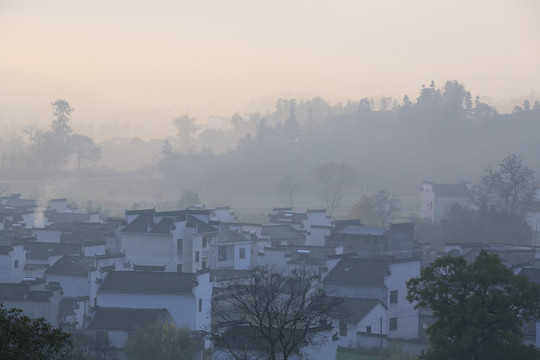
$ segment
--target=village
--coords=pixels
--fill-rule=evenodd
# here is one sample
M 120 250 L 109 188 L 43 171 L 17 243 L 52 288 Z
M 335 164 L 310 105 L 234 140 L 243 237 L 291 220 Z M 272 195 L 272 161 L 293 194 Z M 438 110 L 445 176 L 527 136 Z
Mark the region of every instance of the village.
M 250 281 L 253 269 L 270 269 L 288 278 L 299 271 L 309 271 L 321 286 L 325 295 L 340 299 L 340 312 L 325 314 L 324 323 L 310 329 L 318 340 L 317 346 L 308 344 L 292 355 L 316 353 L 318 358 L 335 358 L 338 352 L 377 352 L 397 342 L 403 352 L 418 355 L 427 345 L 425 330 L 434 321 L 429 309 L 418 309 L 407 298 L 407 280 L 420 276 L 421 270 L 438 257 L 447 254 L 461 255 L 471 262 L 483 248 L 499 255 L 503 263 L 516 274 L 523 273 L 536 282 L 540 280 L 537 247 L 511 244 L 449 243 L 439 250 L 417 239 L 414 222 L 391 223 L 386 227 L 366 226 L 361 219 L 334 220 L 327 215 L 326 209 L 309 209 L 300 212 L 290 207 L 270 209 L 266 224 L 241 223 L 230 207 L 207 208 L 195 206 L 180 210 L 126 209 L 124 218 L 103 218 L 99 214 L 72 211 L 66 198 L 45 200 L 25 199 L 18 193 L 0 198 L 0 301 L 5 308 L 21 308 L 30 319 L 41 318 L 67 332 L 84 334 L 105 347 L 108 358 L 123 358 L 128 339 L 136 329 L 164 319 L 189 331 L 196 344 L 194 359 L 225 358 L 234 345 L 218 337 L 232 324 L 223 320 L 228 317 L 215 311 L 226 298 L 226 289 L 239 281 Z M 436 184 L 424 181 L 420 193 L 420 216 L 435 222 L 443 219 L 452 205 L 471 206 L 470 187 L 466 184 Z M 540 333 L 533 327 L 524 334 L 526 343 L 540 345 Z

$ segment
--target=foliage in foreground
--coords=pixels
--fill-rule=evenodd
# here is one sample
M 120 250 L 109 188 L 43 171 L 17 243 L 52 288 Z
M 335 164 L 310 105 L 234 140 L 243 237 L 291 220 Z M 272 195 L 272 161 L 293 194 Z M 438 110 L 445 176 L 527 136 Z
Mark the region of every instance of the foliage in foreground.
M 36 320 L 32 320 L 23 314 L 22 310 L 15 308 L 7 310 L 0 303 L 0 358 L 4 360 L 54 360 L 65 359 L 71 345 L 70 339 L 70 335 L 60 330 L 54 328 L 42 318 Z
M 407 281 L 408 292 L 407 301 L 417 302 L 416 308 L 432 308 L 435 321 L 427 330 L 431 348 L 422 354 L 422 359 L 517 359 L 540 359 L 540 351 L 533 347 L 520 344 L 523 336 L 522 327 L 526 322 L 538 319 L 540 314 L 540 285 L 529 281 L 526 277 L 514 275 L 512 271 L 503 265 L 499 257 L 482 250 L 473 263 L 468 265 L 463 257 L 446 256 L 436 260 L 422 271 L 420 276 Z

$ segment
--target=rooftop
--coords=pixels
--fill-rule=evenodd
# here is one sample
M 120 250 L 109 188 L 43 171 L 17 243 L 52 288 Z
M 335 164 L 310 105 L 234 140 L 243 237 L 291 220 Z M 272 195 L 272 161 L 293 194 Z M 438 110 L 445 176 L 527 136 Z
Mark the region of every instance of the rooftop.
M 163 293 L 183 293 L 192 294 L 194 285 L 196 287 L 196 277 L 194 273 L 162 272 L 130 271 L 113 271 L 108 273 L 99 291 L 108 292 Z
M 87 328 L 92 329 L 121 330 L 129 331 L 133 330 L 137 327 L 143 327 L 150 323 L 166 319 L 170 315 L 167 309 L 140 309 L 118 308 L 97 308 L 95 314 Z
M 95 269 L 95 257 L 77 256 L 73 256 L 67 255 L 59 259 L 56 263 L 46 270 L 46 275 L 56 275 L 79 276 L 87 276 L 88 272 Z

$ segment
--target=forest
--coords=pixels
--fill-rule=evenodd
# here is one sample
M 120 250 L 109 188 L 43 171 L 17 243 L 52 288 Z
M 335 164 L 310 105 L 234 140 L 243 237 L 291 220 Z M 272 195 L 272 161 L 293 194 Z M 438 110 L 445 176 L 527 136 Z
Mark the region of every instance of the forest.
M 433 82 L 420 88 L 416 97 L 406 95 L 400 100 L 384 97 L 370 97 L 331 105 L 319 96 L 308 100 L 278 99 L 273 111 L 266 113 L 238 114 L 223 118 L 221 127 L 203 127 L 201 122 L 184 113 L 172 120 L 177 131 L 162 139 L 123 138 L 121 133 L 111 133 L 109 139 L 98 142 L 83 134 L 76 134 L 69 127 L 69 119 L 77 116 L 76 104 L 68 104 L 69 99 L 57 100 L 54 104 L 64 100 L 71 111 L 62 114 L 65 134 L 70 133 L 70 140 L 46 142 L 46 134 L 51 135 L 60 116 L 56 114 L 50 130 L 30 129 L 15 137 L 0 136 L 0 190 L 12 192 L 22 192 L 30 196 L 67 196 L 82 207 L 90 200 L 114 212 L 129 207 L 168 207 L 186 191 L 195 192 L 206 206 L 229 205 L 251 211 L 258 207 L 289 206 L 293 195 L 295 206 L 315 208 L 325 206 L 313 170 L 328 161 L 346 164 L 354 173 L 354 179 L 347 190 L 336 214 L 345 214 L 352 203 L 366 193 L 387 190 L 402 195 L 404 216 L 415 210 L 419 189 L 423 179 L 445 183 L 464 181 L 476 182 L 486 167 L 495 164 L 508 153 L 518 154 L 533 168 L 539 163 L 538 140 L 540 136 L 540 102 L 526 100 L 510 113 L 502 114 L 472 94 L 459 81 L 448 81 L 440 87 Z M 284 179 L 293 179 L 295 183 L 294 193 L 279 191 Z M 72 184 L 83 185 L 84 193 Z M 47 151 L 56 154 L 47 158 Z

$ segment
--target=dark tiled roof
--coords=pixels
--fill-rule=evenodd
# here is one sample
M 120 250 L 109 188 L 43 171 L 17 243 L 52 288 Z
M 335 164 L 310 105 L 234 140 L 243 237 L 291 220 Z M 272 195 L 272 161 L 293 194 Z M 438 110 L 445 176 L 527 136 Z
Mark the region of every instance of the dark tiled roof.
M 169 218 L 164 218 L 157 224 L 151 228 L 150 233 L 166 234 L 170 234 L 171 230 L 175 229 L 174 220 Z
M 197 218 L 193 216 L 188 216 L 187 222 L 186 226 L 196 227 L 196 233 L 198 234 L 205 233 L 218 232 L 218 229 Z
M 268 226 L 263 226 L 262 231 L 262 235 L 268 235 L 271 241 L 277 241 L 296 240 L 305 239 L 304 235 L 289 225 L 270 225 Z
M 138 327 L 143 327 L 150 323 L 166 319 L 168 316 L 168 310 L 164 309 L 140 309 L 118 308 L 98 308 L 88 327 L 90 329 L 113 330 L 120 330 L 131 331 Z
M 77 255 L 81 253 L 81 245 L 77 244 L 54 243 L 40 242 L 29 242 L 24 245 L 27 252 L 26 256 L 28 260 L 29 259 L 46 259 L 51 256 L 66 255 Z
M 219 243 L 234 242 L 250 241 L 251 239 L 248 234 L 247 237 L 237 230 L 238 227 L 231 224 L 221 223 L 219 227 L 218 241 Z
M 55 211 L 47 211 L 46 213 L 48 221 L 54 223 L 68 223 L 88 221 L 90 220 L 90 214 L 82 213 L 58 213 Z
M 433 184 L 433 192 L 439 197 L 462 197 L 466 198 L 471 196 L 471 193 L 469 189 L 466 184 Z
M 52 295 L 49 291 L 31 291 L 29 295 L 26 299 L 26 301 L 43 302 L 47 302 Z
M 48 269 L 46 271 L 46 275 L 57 275 L 80 276 L 87 276 L 88 272 L 95 269 L 95 257 L 75 256 L 71 256 L 67 255 L 64 256 Z
M 249 278 L 251 273 L 251 270 L 245 270 L 225 269 L 221 269 L 219 270 L 210 270 L 211 279 L 214 281 L 227 281 L 236 279 Z
M 339 312 L 339 318 L 345 319 L 352 324 L 356 324 L 362 320 L 365 316 L 379 304 L 384 305 L 381 301 L 377 299 L 361 298 L 343 298 L 342 311 Z
M 535 282 L 540 284 L 540 269 L 532 268 L 523 268 L 519 273 L 519 275 L 522 275 L 527 276 L 530 281 Z
M 388 260 L 381 260 L 354 258 L 344 258 L 331 270 L 324 280 L 326 284 L 336 285 L 357 286 L 373 286 L 380 287 L 384 286 L 384 278 L 388 269 Z
M 134 271 L 155 271 L 164 272 L 166 268 L 166 265 L 160 266 L 143 265 L 139 265 L 133 264 Z
M 48 291 L 30 291 L 28 285 L 22 283 L 18 284 L 6 283 L 0 283 L 0 301 L 22 301 L 43 302 L 47 302 L 52 294 Z
M 360 225 L 345 225 L 337 232 L 339 233 L 353 235 L 366 235 L 383 236 L 388 229 L 383 227 L 379 227 Z
M 27 285 L 23 284 L 0 283 L 0 300 L 24 300 L 29 294 L 29 289 Z
M 149 229 L 154 226 L 154 212 L 143 212 L 137 216 L 134 220 L 125 226 L 122 230 L 122 232 L 135 233 L 147 233 Z
M 127 215 L 143 214 L 148 213 L 154 214 L 155 212 L 155 208 L 151 209 L 147 209 L 131 210 L 126 210 L 125 213 Z
M 129 271 L 113 271 L 108 274 L 99 290 L 99 291 L 122 292 L 151 293 L 187 293 L 191 294 L 197 280 L 194 273 L 157 272 Z
M 184 221 L 186 220 L 187 210 L 170 210 L 172 211 L 167 211 L 157 212 L 156 215 L 158 217 L 167 217 L 174 218 L 175 221 Z

